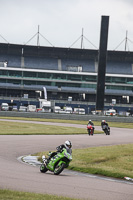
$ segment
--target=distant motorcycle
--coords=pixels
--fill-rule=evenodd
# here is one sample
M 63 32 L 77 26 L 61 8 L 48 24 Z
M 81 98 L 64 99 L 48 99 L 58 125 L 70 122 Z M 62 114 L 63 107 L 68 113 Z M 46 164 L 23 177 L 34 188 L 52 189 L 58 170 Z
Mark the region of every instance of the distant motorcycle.
M 93 135 L 94 133 L 94 126 L 93 126 L 89 124 L 87 126 L 87 130 L 89 135 Z
M 106 135 L 110 135 L 110 129 L 107 125 L 103 125 L 102 130 L 103 128 L 103 130 Z
M 42 157 L 44 163 L 42 163 L 40 167 L 40 171 L 43 173 L 47 172 L 48 170 L 54 172 L 55 175 L 59 175 L 64 169 L 65 167 L 66 169 L 69 165 L 70 161 L 72 161 L 72 157 L 67 151 L 64 147 L 63 150 L 62 150 L 59 152 L 58 153 L 54 152 L 50 152 L 49 154 L 50 155 L 48 156 L 53 155 L 49 161 L 49 162 L 46 161 L 48 160 L 44 158 L 45 156 Z

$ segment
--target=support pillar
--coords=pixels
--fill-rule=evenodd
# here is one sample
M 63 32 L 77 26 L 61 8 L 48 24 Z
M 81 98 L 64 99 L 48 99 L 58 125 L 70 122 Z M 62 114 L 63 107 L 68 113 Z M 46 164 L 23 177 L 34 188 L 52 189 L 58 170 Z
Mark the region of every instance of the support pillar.
M 102 16 L 101 25 L 100 39 L 100 43 L 98 59 L 98 71 L 97 86 L 96 103 L 96 110 L 100 110 L 103 111 L 104 107 L 104 99 L 105 85 L 105 81 L 106 65 L 107 49 L 108 33 L 109 17 L 110 16 Z

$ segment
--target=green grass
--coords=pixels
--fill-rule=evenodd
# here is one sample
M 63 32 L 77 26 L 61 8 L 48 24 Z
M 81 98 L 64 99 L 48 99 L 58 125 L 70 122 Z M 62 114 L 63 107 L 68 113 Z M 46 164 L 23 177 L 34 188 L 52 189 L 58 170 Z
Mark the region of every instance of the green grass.
M 87 130 L 82 128 L 65 127 L 61 126 L 59 126 L 44 125 L 40 124 L 26 123 L 12 122 L 0 121 L 0 135 L 62 135 L 79 134 L 87 134 Z M 104 133 L 101 131 L 95 131 L 95 133 Z
M 4 190 L 0 189 L 0 200 L 77 200 L 73 198 L 69 198 L 60 196 L 53 195 L 43 194 L 32 193 L 26 192 L 21 192 L 8 190 Z
M 120 145 L 101 147 L 96 147 L 84 149 L 81 149 L 73 150 L 73 160 L 70 166 L 70 169 L 78 171 L 107 176 L 111 177 L 122 178 L 126 176 L 132 177 L 133 179 L 133 144 L 129 144 L 125 145 Z
M 15 117 L 3 117 L 1 116 L 0 118 L 3 119 L 11 119 L 18 120 L 33 121 L 39 121 L 46 122 L 61 123 L 66 123 L 77 124 L 81 124 L 86 125 L 89 119 L 91 119 L 91 116 L 87 115 L 89 116 L 86 116 L 86 121 L 78 120 L 70 120 L 54 119 L 49 119 L 35 118 L 31 118 Z M 117 122 L 108 122 L 110 127 L 126 128 L 130 128 L 133 129 L 133 123 L 129 123 Z M 93 121 L 95 126 L 101 126 L 101 121 Z M 82 119 L 82 116 L 81 117 Z
M 121 178 L 128 176 L 133 178 L 133 144 L 129 144 L 125 145 L 117 145 L 111 146 L 97 147 L 93 147 L 85 149 L 73 149 L 73 155 L 72 153 L 73 158 L 72 162 L 70 164 L 69 169 L 76 171 L 78 171 L 88 173 L 101 175 L 110 177 Z M 41 156 L 43 155 L 47 155 L 48 152 L 42 152 L 35 155 L 40 156 L 39 160 L 41 160 Z

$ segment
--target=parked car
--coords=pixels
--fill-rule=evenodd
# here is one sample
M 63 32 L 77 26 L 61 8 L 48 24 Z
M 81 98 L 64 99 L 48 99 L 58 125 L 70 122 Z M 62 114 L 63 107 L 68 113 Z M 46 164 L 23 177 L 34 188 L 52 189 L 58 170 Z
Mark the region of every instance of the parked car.
M 36 112 L 42 112 L 42 108 L 36 108 Z
M 73 112 L 72 107 L 65 107 L 64 109 L 66 114 L 69 114 Z
M 74 108 L 74 109 L 73 113 L 76 114 L 85 114 L 85 109 L 83 108 Z
M 108 109 L 110 110 L 105 111 L 105 115 L 110 116 L 114 116 L 118 113 L 115 112 L 117 111 L 113 109 Z
M 20 106 L 19 111 L 20 112 L 26 112 L 27 111 L 27 107 L 25 106 Z
M 27 112 L 35 112 L 36 110 L 36 105 L 28 105 L 27 110 Z
M 18 110 L 17 106 L 13 106 L 12 109 L 12 111 L 18 111 Z
M 66 111 L 62 109 L 58 112 L 61 114 L 65 114 L 66 112 Z
M 59 113 L 61 111 L 61 107 L 59 106 L 55 106 L 54 108 L 54 112 L 57 113 Z
M 2 103 L 1 106 L 1 110 L 4 111 L 8 111 L 9 110 L 9 106 L 8 103 Z

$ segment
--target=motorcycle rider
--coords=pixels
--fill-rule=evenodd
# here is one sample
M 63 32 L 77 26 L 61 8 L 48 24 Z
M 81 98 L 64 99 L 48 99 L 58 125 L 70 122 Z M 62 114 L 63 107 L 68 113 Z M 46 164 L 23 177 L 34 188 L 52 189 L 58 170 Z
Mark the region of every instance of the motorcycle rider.
M 72 146 L 71 141 L 67 140 L 66 142 L 65 140 L 65 143 L 57 147 L 56 146 L 57 152 L 63 151 L 62 150 L 64 147 L 70 155 L 71 153 L 72 155 L 72 148 L 71 150 Z
M 108 124 L 105 120 L 102 120 L 101 124 L 102 130 L 103 128 L 103 127 L 105 124 L 110 132 L 110 128 Z
M 65 148 L 69 154 L 72 154 L 72 148 L 71 150 L 72 146 L 72 145 L 71 141 L 67 140 L 66 142 L 65 140 L 65 143 L 56 147 L 57 151 L 52 153 L 51 155 L 50 153 L 50 155 L 47 159 L 46 163 L 48 163 L 52 157 L 54 157 L 57 153 L 62 152 L 63 148 Z
M 90 125 L 94 126 L 94 122 L 93 124 L 92 120 L 89 120 L 88 125 L 90 124 Z
M 94 132 L 94 123 L 91 121 L 93 120 L 89 120 L 88 125 L 92 125 L 93 129 L 93 134 Z

